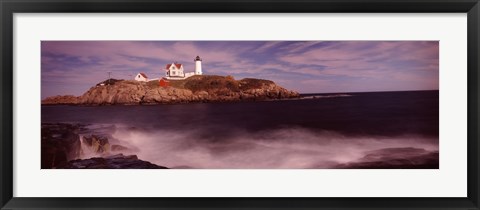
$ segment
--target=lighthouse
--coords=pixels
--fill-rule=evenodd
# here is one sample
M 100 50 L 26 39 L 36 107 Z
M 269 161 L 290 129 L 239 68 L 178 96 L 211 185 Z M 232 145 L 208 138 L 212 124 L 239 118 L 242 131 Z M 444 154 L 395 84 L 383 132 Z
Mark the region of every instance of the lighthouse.
M 202 67 L 201 65 L 202 59 L 197 55 L 194 61 L 195 61 L 195 75 L 202 75 Z

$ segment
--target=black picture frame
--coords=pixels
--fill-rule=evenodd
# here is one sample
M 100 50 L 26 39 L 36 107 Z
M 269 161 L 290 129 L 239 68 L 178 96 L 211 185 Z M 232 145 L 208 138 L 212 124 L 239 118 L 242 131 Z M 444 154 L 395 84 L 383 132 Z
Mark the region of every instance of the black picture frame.
M 480 6 L 478 0 L 364 0 L 263 0 L 247 1 L 233 0 L 229 1 L 213 0 L 81 0 L 0 0 L 1 14 L 1 55 L 0 59 L 1 67 L 1 83 L 0 87 L 1 111 L 1 122 L 0 133 L 1 137 L 0 152 L 1 157 L 0 174 L 1 195 L 0 200 L 1 209 L 67 209 L 71 208 L 84 209 L 375 209 L 479 209 L 479 146 L 478 142 L 479 132 L 479 93 L 478 89 L 479 75 L 479 20 Z M 274 13 L 284 12 L 291 13 L 413 13 L 468 13 L 468 24 L 468 151 L 468 180 L 467 197 L 463 198 L 308 198 L 39 198 L 13 197 L 13 140 L 13 113 L 15 106 L 13 99 L 13 18 L 15 13 L 158 13 L 200 13 L 204 12 L 223 13 L 255 13 L 259 12 Z

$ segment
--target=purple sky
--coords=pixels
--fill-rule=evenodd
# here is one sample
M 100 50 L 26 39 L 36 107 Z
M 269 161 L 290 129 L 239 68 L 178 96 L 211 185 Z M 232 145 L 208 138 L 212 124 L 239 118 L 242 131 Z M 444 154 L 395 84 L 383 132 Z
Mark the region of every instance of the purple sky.
M 310 41 L 303 42 L 295 41 L 41 41 L 41 78 L 42 98 L 55 95 L 81 95 L 92 86 L 108 78 L 108 71 L 112 71 L 112 78 L 123 79 L 132 79 L 139 72 L 144 72 L 151 78 L 157 78 L 165 75 L 165 65 L 175 61 L 184 64 L 185 72 L 192 72 L 194 68 L 194 58 L 198 55 L 203 59 L 202 68 L 204 74 L 231 75 L 238 79 L 249 77 L 272 80 L 283 87 L 305 93 L 352 92 L 411 90 L 439 90 L 439 45 L 437 41 Z

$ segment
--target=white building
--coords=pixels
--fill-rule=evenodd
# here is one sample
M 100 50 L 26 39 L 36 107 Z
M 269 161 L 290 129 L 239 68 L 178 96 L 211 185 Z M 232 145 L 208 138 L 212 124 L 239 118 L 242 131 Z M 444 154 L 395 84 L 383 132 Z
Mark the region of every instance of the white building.
M 167 77 L 178 78 L 183 78 L 185 77 L 184 72 L 183 65 L 181 64 L 175 63 L 171 63 L 173 64 L 167 64 L 166 67 L 166 75 Z
M 175 62 L 171 64 L 167 64 L 166 67 L 166 79 L 171 80 L 182 80 L 195 75 L 202 75 L 201 60 L 202 62 L 201 57 L 197 56 L 194 61 L 195 61 L 195 67 L 194 72 L 190 72 L 184 73 L 184 70 L 183 65 Z
M 138 81 L 147 82 L 148 80 L 148 76 L 147 78 L 146 74 L 142 73 L 138 73 L 135 77 L 135 80 Z
M 201 65 L 202 59 L 198 56 L 197 55 L 194 61 L 195 63 L 195 72 L 194 70 L 195 75 L 202 75 L 202 67 Z

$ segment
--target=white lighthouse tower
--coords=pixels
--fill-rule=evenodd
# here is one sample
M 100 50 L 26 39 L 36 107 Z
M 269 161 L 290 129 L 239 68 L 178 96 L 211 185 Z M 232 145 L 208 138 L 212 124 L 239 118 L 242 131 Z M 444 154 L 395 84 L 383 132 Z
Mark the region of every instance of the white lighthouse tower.
M 195 61 L 195 75 L 202 75 L 202 67 L 201 65 L 202 59 L 198 56 L 197 55 L 194 61 Z

